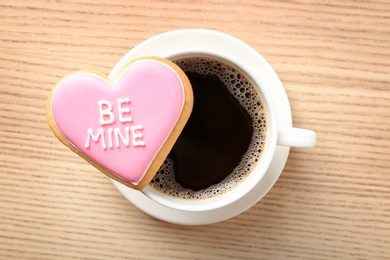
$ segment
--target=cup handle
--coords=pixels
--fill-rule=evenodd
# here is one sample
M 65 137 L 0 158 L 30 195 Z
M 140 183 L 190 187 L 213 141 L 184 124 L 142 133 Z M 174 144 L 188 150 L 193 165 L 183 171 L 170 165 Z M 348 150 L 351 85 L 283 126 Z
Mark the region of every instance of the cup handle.
M 278 132 L 278 137 L 277 144 L 282 146 L 303 147 L 314 147 L 316 143 L 316 133 L 313 131 L 305 129 L 300 128 L 288 127 L 279 127 Z

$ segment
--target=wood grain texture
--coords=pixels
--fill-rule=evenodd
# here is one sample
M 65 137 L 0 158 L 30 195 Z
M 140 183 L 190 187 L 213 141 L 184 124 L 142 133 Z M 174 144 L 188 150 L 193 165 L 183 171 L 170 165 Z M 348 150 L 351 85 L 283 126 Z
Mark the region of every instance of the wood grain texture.
M 0 259 L 148 259 L 161 258 L 192 259 L 388 259 L 390 252 L 390 6 L 389 1 L 325 1 L 302 0 L 292 1 L 225 1 L 211 0 L 177 1 L 4 1 L 0 3 Z M 260 52 L 271 64 L 280 76 L 290 99 L 295 126 L 317 130 L 318 141 L 315 149 L 292 149 L 284 172 L 266 197 L 246 212 L 232 219 L 214 225 L 195 227 L 177 226 L 156 220 L 137 210 L 116 191 L 109 180 L 60 143 L 53 135 L 46 123 L 45 108 L 49 91 L 61 77 L 77 69 L 91 69 L 109 73 L 111 69 L 128 50 L 149 37 L 169 30 L 194 27 L 219 30 L 243 40 Z

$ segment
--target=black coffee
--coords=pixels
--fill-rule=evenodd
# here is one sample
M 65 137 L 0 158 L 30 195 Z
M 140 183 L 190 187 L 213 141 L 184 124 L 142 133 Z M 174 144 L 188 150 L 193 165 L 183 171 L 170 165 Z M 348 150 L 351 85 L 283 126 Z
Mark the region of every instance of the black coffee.
M 224 63 L 208 58 L 198 57 L 180 59 L 175 61 L 186 73 L 190 80 L 194 91 L 194 108 L 189 120 L 175 144 L 170 154 L 150 184 L 156 190 L 176 197 L 198 199 L 209 198 L 227 192 L 239 184 L 248 175 L 259 160 L 264 146 L 264 140 L 266 133 L 266 121 L 265 112 L 260 95 L 252 84 L 244 75 L 234 68 Z
M 204 75 L 188 71 L 187 75 L 191 83 L 194 94 L 194 105 L 192 113 L 187 123 L 180 136 L 176 142 L 170 154 L 173 161 L 175 178 L 178 183 L 185 187 L 196 191 L 207 188 L 214 184 L 218 183 L 227 177 L 239 163 L 249 147 L 252 137 L 253 130 L 252 119 L 248 113 L 227 89 L 221 80 L 216 75 Z

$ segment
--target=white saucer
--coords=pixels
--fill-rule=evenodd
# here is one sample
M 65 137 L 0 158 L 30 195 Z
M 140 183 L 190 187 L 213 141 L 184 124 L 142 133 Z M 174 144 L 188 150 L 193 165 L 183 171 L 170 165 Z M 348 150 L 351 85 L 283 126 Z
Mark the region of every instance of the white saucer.
M 278 117 L 279 126 L 292 126 L 292 120 L 291 111 L 287 95 L 279 78 L 268 62 L 259 54 L 253 49 L 239 40 L 223 33 L 217 33 L 214 31 L 199 29 L 188 29 L 173 31 L 155 36 L 143 42 L 135 47 L 122 58 L 110 73 L 110 78 L 114 77 L 121 69 L 125 65 L 134 59 L 145 56 L 152 56 L 169 57 L 171 53 L 186 49 L 207 47 L 220 51 L 228 52 L 232 56 L 237 57 L 247 64 L 256 68 L 266 82 L 273 87 L 269 90 L 272 96 Z M 140 192 L 127 187 L 113 180 L 113 184 L 126 199 L 142 211 L 147 214 L 161 220 L 172 223 L 186 225 L 200 225 L 216 223 L 233 217 L 243 212 L 248 209 L 260 200 L 272 187 L 281 173 L 287 160 L 290 148 L 288 147 L 277 146 L 275 154 L 270 166 L 266 173 L 256 187 L 242 198 L 231 204 L 221 208 L 204 212 L 191 212 L 178 210 L 166 207 L 150 199 Z

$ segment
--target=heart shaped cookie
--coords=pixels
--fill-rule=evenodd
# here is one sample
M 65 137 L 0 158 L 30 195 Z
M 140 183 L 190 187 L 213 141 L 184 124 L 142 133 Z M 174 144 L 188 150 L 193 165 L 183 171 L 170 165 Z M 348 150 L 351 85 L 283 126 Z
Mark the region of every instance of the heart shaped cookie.
M 168 60 L 156 57 L 145 57 L 134 61 L 124 67 L 119 76 L 112 80 L 100 73 L 84 71 L 74 73 L 61 80 L 52 91 L 48 99 L 47 112 L 48 122 L 56 137 L 72 150 L 108 176 L 132 188 L 141 190 L 148 184 L 164 161 L 187 121 L 192 111 L 193 99 L 192 89 L 188 78 L 178 66 Z

